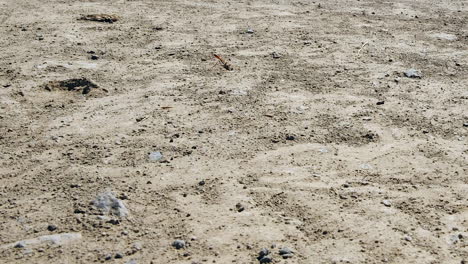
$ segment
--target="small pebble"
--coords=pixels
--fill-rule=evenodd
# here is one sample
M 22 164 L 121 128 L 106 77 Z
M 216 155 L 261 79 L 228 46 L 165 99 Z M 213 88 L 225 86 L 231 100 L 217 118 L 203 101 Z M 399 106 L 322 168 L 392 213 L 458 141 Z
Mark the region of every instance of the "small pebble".
M 236 210 L 239 212 L 241 212 L 245 210 L 245 208 L 241 203 L 237 203 L 236 206 Z
M 204 186 L 206 184 L 205 180 L 200 181 L 199 184 L 198 182 L 199 186 Z
M 408 235 L 405 235 L 404 238 L 404 240 L 408 241 L 408 242 L 412 241 L 412 237 Z
M 152 161 L 158 161 L 162 159 L 163 157 L 162 153 L 158 151 L 154 152 L 151 152 L 149 155 L 149 159 Z
M 271 252 L 266 248 L 262 248 L 258 254 L 257 260 L 258 258 L 259 260 L 268 255 Z
M 286 138 L 286 140 L 295 140 L 295 137 L 290 135 L 289 134 Z
M 280 255 L 293 254 L 293 251 L 290 249 L 286 247 L 282 248 L 279 250 L 279 253 Z
M 123 256 L 121 253 L 116 253 L 115 257 L 116 259 L 120 259 L 124 257 Z
M 249 28 L 249 29 L 246 30 L 246 33 L 251 34 L 255 33 L 254 32 L 254 30 Z
M 175 240 L 172 244 L 173 247 L 177 249 L 180 249 L 185 248 L 186 244 L 185 246 L 185 241 L 183 240 Z
M 55 231 L 57 228 L 57 226 L 53 225 L 48 225 L 47 230 L 50 231 Z
M 111 260 L 112 259 L 112 255 L 108 254 L 103 258 L 106 260 Z
M 15 244 L 14 248 L 25 248 L 26 246 L 27 245 L 23 242 L 17 242 L 19 243 Z
M 388 207 L 392 206 L 391 205 L 391 201 L 387 200 L 383 200 L 382 203 L 383 204 Z
M 265 256 L 260 259 L 259 260 L 260 263 L 272 263 L 272 257 L 268 256 Z
M 463 124 L 464 127 L 468 127 L 468 122 L 464 123 Z
M 404 74 L 406 77 L 411 78 L 421 78 L 422 76 L 420 71 L 414 69 L 410 69 L 406 71 L 405 70 Z

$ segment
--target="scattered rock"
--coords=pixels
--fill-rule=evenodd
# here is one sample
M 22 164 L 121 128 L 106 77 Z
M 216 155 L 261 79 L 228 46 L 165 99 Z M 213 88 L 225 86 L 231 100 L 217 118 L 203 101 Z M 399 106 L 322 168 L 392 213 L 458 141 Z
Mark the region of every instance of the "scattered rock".
M 116 259 L 120 259 L 124 257 L 123 256 L 121 253 L 116 253 L 115 256 Z
M 96 55 L 92 55 L 90 58 L 92 59 L 90 60 L 98 60 L 99 58 L 100 57 Z
M 281 255 L 284 259 L 293 257 L 294 254 L 293 250 L 290 249 L 286 247 L 279 249 L 279 255 Z
M 111 260 L 112 259 L 112 255 L 110 254 L 108 254 L 104 256 L 104 260 Z
M 266 248 L 262 248 L 258 254 L 258 255 L 257 259 L 260 260 L 264 257 L 268 255 L 269 255 L 270 251 Z M 267 263 L 266 261 L 265 263 Z
M 390 206 L 392 205 L 390 200 L 384 200 L 383 199 L 382 204 L 388 207 L 392 207 Z
M 175 240 L 172 244 L 173 247 L 177 249 L 180 249 L 185 248 L 186 244 L 184 240 Z
M 260 263 L 272 263 L 273 259 L 272 261 L 272 257 L 268 256 L 265 256 L 260 259 L 259 260 Z
M 468 122 L 464 123 L 463 122 L 463 127 L 468 127 Z
M 241 212 L 245 210 L 245 208 L 241 203 L 237 203 L 236 206 L 236 210 L 239 212 Z
M 287 135 L 289 136 L 286 136 L 286 140 L 291 140 L 289 141 L 295 140 L 295 137 L 291 135 Z
M 162 159 L 163 157 L 162 153 L 158 151 L 154 152 L 151 152 L 149 155 L 149 157 L 150 161 L 158 161 Z
M 254 30 L 249 28 L 249 29 L 246 30 L 246 33 L 249 34 L 254 34 Z
M 409 242 L 412 241 L 412 237 L 408 235 L 406 235 L 402 238 L 405 238 L 403 239 Z
M 128 216 L 129 213 L 127 209 L 121 200 L 117 199 L 113 194 L 109 192 L 104 192 L 106 193 L 99 194 L 96 198 L 92 203 L 93 205 L 104 213 L 114 215 L 120 217 L 124 217 Z
M 57 226 L 53 225 L 48 225 L 47 230 L 50 231 L 55 231 L 57 228 Z
M 119 17 L 115 15 L 105 14 L 90 14 L 88 15 L 82 15 L 79 19 L 79 20 L 83 20 L 100 22 L 113 23 L 119 20 Z
M 422 76 L 421 72 L 417 70 L 413 69 L 410 69 L 406 71 L 405 70 L 404 74 L 406 77 L 411 78 L 421 78 Z
M 375 104 L 380 105 L 382 105 L 386 102 L 384 101 L 379 101 Z
M 362 164 L 361 163 L 360 168 L 363 169 L 367 170 L 372 169 L 372 166 L 369 164 Z
M 205 180 L 201 180 L 198 184 L 199 186 L 203 186 L 207 183 L 206 182 Z
M 7 248 L 23 248 L 30 245 L 43 244 L 49 244 L 62 245 L 81 239 L 82 237 L 80 233 L 63 233 L 59 234 L 41 236 L 36 238 L 24 240 L 0 246 L 0 249 Z
M 87 94 L 92 90 L 90 89 L 98 88 L 98 85 L 97 85 L 91 81 L 85 78 L 80 78 L 76 79 L 69 79 L 61 81 L 52 81 L 48 83 L 45 85 L 45 89 L 49 91 L 61 90 L 70 91 L 81 91 L 82 94 Z
M 275 52 L 274 52 L 271 54 L 274 59 L 282 58 L 281 57 L 281 55 L 279 53 Z
M 17 242 L 14 246 L 14 248 L 25 248 L 26 246 L 26 244 L 24 242 L 20 241 L 21 242 Z

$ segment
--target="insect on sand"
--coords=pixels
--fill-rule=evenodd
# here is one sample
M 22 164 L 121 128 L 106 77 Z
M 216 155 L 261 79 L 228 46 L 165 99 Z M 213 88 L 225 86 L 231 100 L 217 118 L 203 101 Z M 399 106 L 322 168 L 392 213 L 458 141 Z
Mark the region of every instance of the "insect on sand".
M 217 58 L 221 63 L 223 68 L 230 71 L 234 69 L 224 60 L 224 59 L 219 56 L 220 55 L 213 54 L 215 58 Z

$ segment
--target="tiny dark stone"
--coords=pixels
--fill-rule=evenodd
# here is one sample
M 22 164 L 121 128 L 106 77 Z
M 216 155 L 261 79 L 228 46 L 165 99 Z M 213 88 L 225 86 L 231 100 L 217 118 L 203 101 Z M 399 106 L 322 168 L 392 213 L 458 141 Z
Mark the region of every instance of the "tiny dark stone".
M 272 257 L 268 256 L 265 256 L 260 259 L 259 260 L 260 263 L 272 263 Z
M 203 180 L 198 183 L 200 186 L 204 186 L 206 184 L 205 180 Z
M 57 226 L 53 225 L 48 225 L 47 230 L 50 231 L 55 231 L 57 228 Z
M 26 246 L 27 245 L 23 242 L 19 242 L 15 244 L 14 247 L 15 248 L 25 248 Z
M 257 259 L 260 260 L 264 257 L 268 255 L 271 252 L 266 248 L 262 248 L 258 254 L 258 255 Z M 269 262 L 264 262 L 267 263 Z
M 115 219 L 112 219 L 107 222 L 108 223 L 115 225 L 119 225 L 120 223 L 120 221 Z
M 111 260 L 112 259 L 112 255 L 108 254 L 103 258 L 106 260 Z
M 124 257 L 123 256 L 121 253 L 116 253 L 115 257 L 116 259 L 120 259 Z
M 86 212 L 84 210 L 80 209 L 75 209 L 74 212 L 76 214 L 83 214 Z
M 244 211 L 245 209 L 245 208 L 241 203 L 237 203 L 236 206 L 237 211 L 240 212 Z
M 279 253 L 280 255 L 293 254 L 293 251 L 290 249 L 286 247 L 282 248 L 279 250 Z
M 82 92 L 82 94 L 88 94 L 91 90 L 92 89 L 88 86 L 84 88 Z
M 286 140 L 295 140 L 295 137 L 290 135 L 289 134 L 286 138 Z
M 380 101 L 375 104 L 379 105 L 382 105 L 386 102 L 382 101 Z
M 98 60 L 99 58 L 99 56 L 93 55 L 91 56 L 91 60 Z
M 175 240 L 172 244 L 173 247 L 177 249 L 180 249 L 185 248 L 186 244 L 185 246 L 185 241 L 183 240 Z

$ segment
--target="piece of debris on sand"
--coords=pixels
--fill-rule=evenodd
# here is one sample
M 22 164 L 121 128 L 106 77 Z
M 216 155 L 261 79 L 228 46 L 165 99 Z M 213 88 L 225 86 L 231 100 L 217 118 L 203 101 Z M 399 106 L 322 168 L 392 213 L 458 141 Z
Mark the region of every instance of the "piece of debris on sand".
M 97 85 L 91 81 L 85 78 L 79 78 L 77 79 L 69 79 L 61 81 L 51 81 L 45 85 L 45 89 L 49 91 L 63 90 L 68 91 L 81 91 L 82 94 L 88 94 L 91 90 L 93 88 L 98 88 L 98 85 Z
M 105 14 L 90 14 L 88 15 L 82 15 L 79 19 L 79 20 L 83 20 L 100 22 L 113 23 L 119 20 L 119 17 L 115 15 Z
M 41 236 L 36 238 L 28 239 L 7 244 L 3 245 L 0 246 L 0 249 L 11 248 L 24 248 L 29 246 L 45 244 L 63 245 L 74 241 L 79 240 L 83 237 L 80 233 L 60 233 L 62 234 L 47 235 Z
M 114 215 L 120 217 L 124 217 L 128 216 L 129 213 L 127 209 L 121 200 L 117 199 L 111 192 L 106 192 L 98 195 L 94 201 L 92 201 L 92 205 L 99 209 L 102 213 Z

